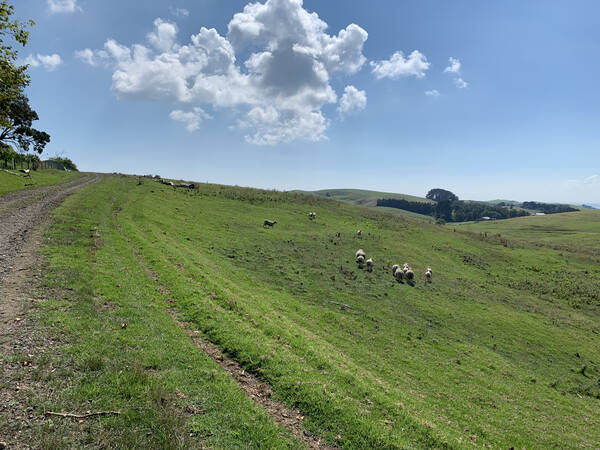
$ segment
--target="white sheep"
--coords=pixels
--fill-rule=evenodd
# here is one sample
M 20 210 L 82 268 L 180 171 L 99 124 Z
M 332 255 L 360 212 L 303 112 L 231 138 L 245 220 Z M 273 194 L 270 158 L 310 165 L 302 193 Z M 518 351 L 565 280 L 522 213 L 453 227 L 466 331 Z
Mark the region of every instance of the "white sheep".
M 317 215 L 316 212 L 309 212 L 308 215 L 309 219 L 313 220 L 316 219 Z
M 399 269 L 399 265 L 395 264 L 392 267 L 392 275 L 395 275 L 396 270 Z
M 371 272 L 373 267 L 373 260 L 374 259 L 370 258 L 366 260 L 366 264 L 367 268 L 368 271 Z
M 425 273 L 426 282 L 429 283 L 431 283 L 432 279 L 432 269 L 428 267 Z
M 356 259 L 357 259 L 358 266 L 362 269 L 363 266 L 365 262 L 365 257 L 362 255 L 358 255 Z
M 357 232 L 357 236 L 360 237 L 362 236 L 362 230 L 359 229 Z
M 412 283 L 414 279 L 414 272 L 409 268 L 404 274 L 405 278 L 407 279 L 409 283 Z
M 358 249 L 355 255 L 355 257 L 359 258 L 357 257 L 361 256 L 365 257 L 366 255 L 366 254 L 363 249 Z
M 277 225 L 277 221 L 268 220 L 264 220 L 263 227 L 273 227 L 276 223 Z
M 397 281 L 401 283 L 403 282 L 404 274 L 403 270 L 399 267 L 398 266 L 394 273 L 394 276 Z

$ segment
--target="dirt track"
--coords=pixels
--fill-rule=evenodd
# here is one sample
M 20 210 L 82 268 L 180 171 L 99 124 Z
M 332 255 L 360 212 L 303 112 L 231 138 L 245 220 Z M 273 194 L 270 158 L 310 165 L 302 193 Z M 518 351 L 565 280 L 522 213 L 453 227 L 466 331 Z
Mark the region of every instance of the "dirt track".
M 14 193 L 0 197 L 0 350 L 4 356 L 29 354 L 39 345 L 34 334 L 34 325 L 25 314 L 33 301 L 30 297 L 40 275 L 37 257 L 37 250 L 41 244 L 42 228 L 50 222 L 50 212 L 68 196 L 77 190 L 97 180 L 98 176 L 87 175 L 58 185 Z M 16 449 L 33 447 L 20 440 L 19 436 L 28 426 L 28 421 L 36 420 L 27 408 L 26 394 L 22 393 L 24 380 L 15 363 L 8 364 L 8 360 L 4 360 L 0 372 L 0 384 L 11 387 L 11 389 L 0 389 L 0 415 L 7 414 L 11 417 L 11 425 L 8 429 L 0 430 L 0 448 L 4 445 Z M 29 389 L 33 388 L 35 381 L 28 380 Z
M 49 212 L 63 201 L 66 197 L 82 187 L 98 179 L 92 175 L 87 175 L 58 185 L 50 186 L 28 191 L 23 191 L 0 197 L 0 282 L 13 267 L 20 250 L 23 246 L 29 233 L 42 223 L 47 221 Z
M 88 184 L 95 182 L 98 176 L 90 175 L 85 176 L 57 185 L 26 191 L 17 192 L 0 197 L 0 331 L 0 336 L 10 329 L 10 325 L 14 318 L 22 309 L 16 296 L 23 290 L 20 281 L 28 281 L 19 273 L 31 269 L 35 260 L 35 252 L 38 242 L 37 232 L 41 225 L 48 222 L 50 211 L 57 206 L 69 195 Z

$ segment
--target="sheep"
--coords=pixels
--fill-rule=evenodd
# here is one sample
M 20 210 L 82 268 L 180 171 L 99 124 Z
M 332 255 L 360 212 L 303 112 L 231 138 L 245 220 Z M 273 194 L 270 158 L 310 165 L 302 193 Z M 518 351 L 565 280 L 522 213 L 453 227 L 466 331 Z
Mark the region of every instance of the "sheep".
M 370 258 L 366 260 L 366 264 L 368 272 L 372 272 L 373 264 L 373 260 L 374 259 Z
M 276 221 L 268 220 L 264 220 L 263 227 L 272 227 L 278 222 Z
M 361 256 L 365 257 L 366 255 L 366 254 L 363 249 L 360 249 L 356 251 L 355 256 L 355 257 L 359 258 L 357 257 Z
M 401 267 L 397 267 L 397 268 L 394 272 L 394 277 L 399 283 L 403 283 L 404 273 L 402 269 L 399 268 Z
M 309 219 L 313 220 L 316 219 L 317 215 L 316 212 L 309 212 L 308 215 Z
M 361 237 L 362 235 L 362 230 L 359 229 L 357 232 L 357 237 Z
M 363 255 L 358 255 L 356 259 L 357 259 L 357 263 L 360 269 L 361 267 L 361 270 L 365 261 L 365 256 Z
M 407 279 L 409 284 L 412 284 L 414 279 L 414 272 L 411 270 L 413 269 L 407 268 L 409 269 L 405 272 L 404 273 L 405 278 Z
M 392 275 L 395 275 L 396 270 L 399 269 L 399 265 L 395 264 L 392 267 Z
M 426 282 L 429 283 L 431 283 L 432 279 L 432 269 L 428 267 L 425 273 Z

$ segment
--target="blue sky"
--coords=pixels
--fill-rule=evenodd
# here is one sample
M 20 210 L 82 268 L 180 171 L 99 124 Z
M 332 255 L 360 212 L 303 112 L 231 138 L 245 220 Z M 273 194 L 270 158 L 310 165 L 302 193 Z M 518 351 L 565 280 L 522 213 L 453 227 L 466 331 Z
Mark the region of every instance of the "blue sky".
M 53 136 L 45 154 L 63 153 L 76 161 L 82 170 L 133 173 L 157 173 L 167 177 L 278 189 L 361 188 L 424 195 L 430 188 L 441 187 L 454 191 L 460 198 L 529 200 L 600 203 L 600 95 L 597 84 L 600 79 L 600 4 L 594 1 L 417 1 L 271 0 L 252 5 L 242 1 L 202 0 L 142 1 L 18 0 L 16 17 L 36 20 L 29 45 L 18 56 L 31 65 L 32 82 L 27 94 L 41 119 L 37 124 Z

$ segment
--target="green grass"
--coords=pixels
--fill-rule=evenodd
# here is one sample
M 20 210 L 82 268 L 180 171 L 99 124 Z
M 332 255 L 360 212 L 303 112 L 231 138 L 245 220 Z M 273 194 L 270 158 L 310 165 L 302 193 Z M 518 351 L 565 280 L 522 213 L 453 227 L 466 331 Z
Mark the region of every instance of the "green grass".
M 466 229 L 478 232 L 485 232 L 489 234 L 498 233 L 516 239 L 554 247 L 558 249 L 571 250 L 578 252 L 586 252 L 600 255 L 600 210 L 582 209 L 576 212 L 524 217 L 498 221 L 491 221 L 461 224 L 459 229 Z
M 52 358 L 35 363 L 50 395 L 35 402 L 36 411 L 87 411 L 118 410 L 122 415 L 86 421 L 84 426 L 69 427 L 70 420 L 55 419 L 34 429 L 35 440 L 41 448 L 77 448 L 92 444 L 121 448 L 198 448 L 203 445 L 213 448 L 300 448 L 287 431 L 275 426 L 264 412 L 247 399 L 232 379 L 215 363 L 196 348 L 187 335 L 171 318 L 165 309 L 166 301 L 138 263 L 129 244 L 115 226 L 114 212 L 131 200 L 129 189 L 136 183 L 114 179 L 86 188 L 67 199 L 55 214 L 56 222 L 50 233 L 44 251 L 48 265 L 45 287 L 47 301 L 40 304 L 36 317 L 61 339 L 69 342 Z
M 78 343 L 64 352 L 74 362 L 55 401 L 64 405 L 90 403 L 86 409 L 121 408 L 128 413 L 121 417 L 102 419 L 104 427 L 128 447 L 131 438 L 150 447 L 172 442 L 177 435 L 216 447 L 284 447 L 293 443 L 243 396 L 220 369 L 195 349 L 166 313 L 167 297 L 158 293 L 132 253 L 133 244 L 142 260 L 168 286 L 177 311 L 203 335 L 273 387 L 275 399 L 300 409 L 305 416 L 305 428 L 342 448 L 471 448 L 473 445 L 506 448 L 594 448 L 600 442 L 600 267 L 596 256 L 576 249 L 566 252 L 530 241 L 495 236 L 403 219 L 377 211 L 311 196 L 200 184 L 197 191 L 177 190 L 150 181 L 138 186 L 136 178 L 107 177 L 73 196 L 59 210 L 48 248 L 50 287 L 69 286 L 74 294 L 66 300 L 57 299 L 45 305 L 42 315 L 56 329 L 74 336 Z M 409 262 L 418 275 L 416 286 L 399 285 L 392 279 L 390 265 Z M 372 274 L 357 269 L 352 257 L 359 246 L 376 260 Z M 175 414 L 188 400 L 211 412 L 192 419 Z M 423 284 L 423 271 L 430 265 L 434 271 L 434 283 Z M 261 227 L 264 218 L 279 222 L 272 230 Z M 165 408 L 157 407 L 156 392 L 168 399 Z M 172 394 L 178 390 L 187 393 L 185 402 Z M 307 211 L 317 211 L 318 219 L 310 222 Z M 161 431 L 146 438 L 146 431 L 155 427 Z M 364 230 L 362 240 L 355 236 L 356 229 Z M 188 438 L 190 429 L 200 434 Z
M 25 178 L 21 172 L 2 169 L 0 171 L 0 196 L 12 192 L 24 190 L 61 183 L 82 175 L 78 172 L 69 172 L 52 169 L 45 169 L 31 172 L 33 178 Z
M 416 213 L 396 208 L 382 207 L 377 207 L 377 200 L 384 198 L 403 199 L 408 201 L 432 203 L 432 201 L 428 199 L 420 197 L 403 194 L 380 192 L 376 191 L 352 189 L 325 189 L 327 190 L 309 191 L 303 191 L 299 190 L 291 192 L 317 196 L 335 200 L 342 201 L 350 204 L 372 208 L 376 208 L 380 211 L 385 211 L 392 214 L 415 219 L 424 220 L 433 223 L 433 219 L 429 216 Z

